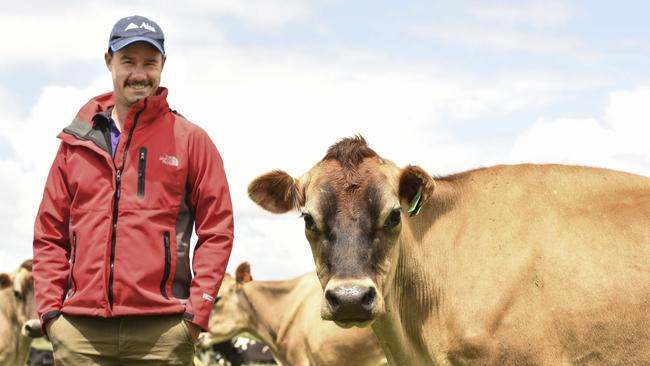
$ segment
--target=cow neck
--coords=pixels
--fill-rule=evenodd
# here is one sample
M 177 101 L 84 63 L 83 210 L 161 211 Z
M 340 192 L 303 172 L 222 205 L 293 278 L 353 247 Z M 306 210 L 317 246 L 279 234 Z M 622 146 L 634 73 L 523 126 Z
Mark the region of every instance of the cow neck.
M 445 289 L 446 267 L 442 265 L 445 261 L 451 248 L 439 242 L 430 242 L 428 234 L 429 228 L 441 220 L 457 203 L 457 187 L 452 183 L 442 181 L 436 183 L 435 193 L 417 216 L 408 219 L 407 223 L 403 225 L 398 244 L 398 260 L 394 275 L 387 288 L 386 305 L 386 314 L 373 323 L 372 327 L 383 346 L 388 359 L 394 364 L 425 365 L 433 365 L 446 362 L 437 355 L 430 353 L 427 344 L 436 344 L 440 342 L 426 337 L 435 337 L 438 341 L 446 336 L 443 322 Z M 425 323 L 437 326 L 434 330 L 425 334 L 422 327 Z
M 251 332 L 269 346 L 274 354 L 286 365 L 286 361 L 284 355 L 280 353 L 278 346 L 282 341 L 284 324 L 283 321 L 286 317 L 286 314 L 291 307 L 288 303 L 291 299 L 290 293 L 297 287 L 294 281 L 253 281 L 245 284 L 241 289 L 252 311 L 251 317 L 252 321 Z

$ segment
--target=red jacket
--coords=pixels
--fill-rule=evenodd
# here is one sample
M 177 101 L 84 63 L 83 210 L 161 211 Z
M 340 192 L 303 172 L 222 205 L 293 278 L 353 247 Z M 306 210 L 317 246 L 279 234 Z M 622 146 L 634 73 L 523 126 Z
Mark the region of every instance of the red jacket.
M 210 312 L 229 259 L 233 238 L 233 220 L 230 196 L 221 158 L 214 144 L 202 129 L 170 110 L 166 101 L 167 90 L 160 87 L 158 95 L 145 98 L 130 108 L 123 125 L 122 134 L 113 160 L 107 122 L 114 102 L 112 92 L 98 96 L 82 107 L 74 121 L 59 134 L 61 144 L 50 171 L 34 229 L 34 256 L 33 269 L 37 307 L 42 324 L 62 313 L 104 317 L 153 314 L 184 314 L 185 318 L 207 330 Z M 193 278 L 190 270 L 189 248 L 192 225 L 194 221 L 198 238 L 192 260 Z

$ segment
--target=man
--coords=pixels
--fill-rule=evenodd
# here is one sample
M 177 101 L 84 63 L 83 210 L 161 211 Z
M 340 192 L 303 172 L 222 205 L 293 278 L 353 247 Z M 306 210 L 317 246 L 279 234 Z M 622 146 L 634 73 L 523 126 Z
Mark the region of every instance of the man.
M 169 108 L 166 99 L 168 91 L 159 85 L 166 58 L 163 32 L 156 23 L 141 15 L 120 19 L 112 30 L 105 62 L 112 75 L 114 91 L 93 98 L 81 108 L 73 122 L 58 135 L 61 143 L 48 177 L 34 232 L 34 271 L 36 300 L 41 324 L 53 343 L 57 365 L 191 365 L 198 332 L 208 327 L 208 318 L 229 258 L 233 239 L 233 219 L 229 190 L 219 153 L 206 133 Z M 193 222 L 198 237 L 192 261 L 193 277 L 190 270 L 189 243 Z

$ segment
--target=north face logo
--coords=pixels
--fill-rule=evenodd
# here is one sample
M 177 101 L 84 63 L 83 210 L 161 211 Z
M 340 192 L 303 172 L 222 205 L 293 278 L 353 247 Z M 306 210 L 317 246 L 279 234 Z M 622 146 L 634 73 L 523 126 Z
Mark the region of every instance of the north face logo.
M 141 28 L 155 33 L 156 31 L 156 29 L 152 26 L 145 22 L 142 22 L 140 26 L 137 25 L 133 23 L 130 23 L 124 30 L 124 31 L 128 31 L 128 30 Z
M 178 166 L 178 160 L 175 156 L 165 155 L 164 155 L 159 158 L 159 159 L 163 164 L 176 167 Z

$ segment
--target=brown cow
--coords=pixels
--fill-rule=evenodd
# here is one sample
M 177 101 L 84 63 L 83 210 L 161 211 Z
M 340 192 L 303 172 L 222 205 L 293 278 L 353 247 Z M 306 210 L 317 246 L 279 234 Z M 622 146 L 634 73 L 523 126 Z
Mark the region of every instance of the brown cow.
M 275 214 L 301 208 L 318 275 L 325 290 L 322 303 L 322 316 L 344 326 L 372 326 L 392 365 L 495 365 L 650 364 L 650 178 L 597 168 L 555 165 L 522 165 L 485 168 L 434 179 L 415 165 L 402 169 L 377 155 L 360 136 L 343 140 L 331 147 L 324 159 L 296 180 L 282 171 L 273 171 L 257 178 L 248 186 L 251 199 Z
M 209 330 L 211 341 L 216 342 L 229 339 L 243 332 L 249 332 L 267 344 L 278 362 L 286 366 L 324 366 L 328 365 L 337 366 L 374 366 L 386 364 L 386 359 L 373 333 L 367 329 L 342 329 L 330 322 L 322 321 L 318 308 L 322 294 L 322 289 L 315 273 L 309 273 L 287 281 L 251 281 L 250 273 L 240 268 L 251 268 L 244 262 L 237 270 L 239 282 L 227 274 L 222 284 L 210 318 Z
M 23 333 L 22 329 L 27 320 L 37 318 L 33 289 L 32 268 L 32 260 L 27 260 L 21 264 L 20 268 L 15 272 L 9 274 L 5 273 L 0 273 L 0 366 L 17 365 L 24 365 L 28 357 L 32 338 Z

